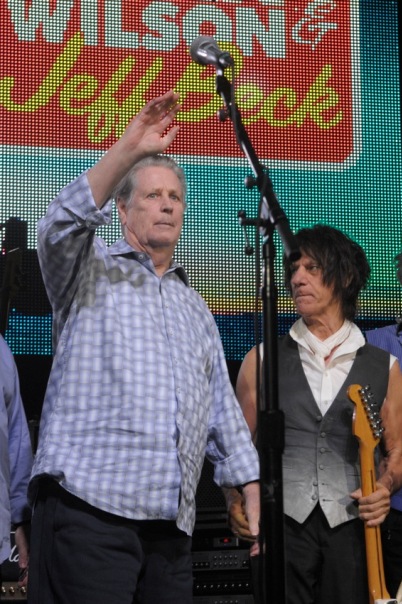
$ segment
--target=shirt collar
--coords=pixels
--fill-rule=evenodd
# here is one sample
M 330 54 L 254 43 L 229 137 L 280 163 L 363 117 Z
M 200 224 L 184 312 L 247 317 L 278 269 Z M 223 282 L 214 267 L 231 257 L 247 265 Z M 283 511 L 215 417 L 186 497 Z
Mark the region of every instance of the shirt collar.
M 142 251 L 140 252 L 136 250 L 124 239 L 120 239 L 109 247 L 109 251 L 110 255 L 119 256 L 130 255 L 141 264 L 149 269 L 154 270 L 154 267 L 151 259 L 148 254 Z M 172 261 L 171 266 L 165 274 L 172 272 L 176 272 L 185 285 L 189 287 L 189 279 L 184 267 L 175 261 Z
M 348 337 L 339 347 L 335 352 L 335 356 L 355 352 L 365 344 L 365 339 L 362 333 L 355 323 L 349 322 L 346 323 L 350 324 L 350 333 Z M 309 350 L 311 350 L 305 339 L 305 334 L 308 328 L 301 317 L 295 323 L 290 330 L 289 334 L 298 344 Z

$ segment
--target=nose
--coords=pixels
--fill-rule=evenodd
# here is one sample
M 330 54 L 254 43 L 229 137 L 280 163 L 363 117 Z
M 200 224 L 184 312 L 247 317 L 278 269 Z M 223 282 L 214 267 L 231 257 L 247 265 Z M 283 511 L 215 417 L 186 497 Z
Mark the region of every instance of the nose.
M 161 209 L 161 211 L 165 213 L 169 213 L 169 214 L 173 212 L 173 202 L 169 195 L 167 194 L 162 196 Z
M 304 266 L 302 265 L 297 266 L 299 267 L 295 267 L 290 280 L 292 286 L 299 285 L 305 282 L 307 272 Z

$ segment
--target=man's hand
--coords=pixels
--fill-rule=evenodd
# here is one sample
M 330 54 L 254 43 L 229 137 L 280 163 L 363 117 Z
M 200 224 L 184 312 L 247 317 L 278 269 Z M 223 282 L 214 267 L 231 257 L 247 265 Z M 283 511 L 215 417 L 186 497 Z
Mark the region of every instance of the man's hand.
M 176 137 L 179 127 L 175 126 L 166 131 L 171 125 L 180 108 L 178 101 L 179 95 L 170 90 L 165 94 L 150 101 L 143 108 L 130 122 L 122 135 L 87 173 L 88 181 L 96 204 L 100 209 L 111 196 L 114 189 L 135 163 L 147 156 L 163 153 Z
M 358 489 L 351 494 L 351 497 L 357 501 L 359 505 L 359 517 L 366 522 L 367 526 L 372 527 L 379 525 L 384 521 L 390 510 L 390 491 L 380 482 L 376 482 L 376 490 L 368 496 L 363 497 L 361 489 Z
M 224 490 L 226 500 L 227 510 L 229 514 L 229 524 L 233 534 L 248 542 L 255 543 L 259 533 L 260 505 L 260 491 L 258 482 L 252 482 L 244 486 L 241 494 L 234 488 Z
M 171 124 L 180 109 L 179 101 L 179 95 L 170 90 L 165 95 L 156 98 L 148 102 L 140 112 L 131 120 L 121 138 L 121 142 L 126 148 L 128 153 L 135 152 L 135 162 L 143 157 L 156 154 L 163 153 L 176 137 L 179 127 L 177 126 L 173 127 L 163 135 L 163 134 Z
M 21 525 L 16 528 L 15 533 L 15 543 L 17 548 L 18 554 L 18 562 L 20 573 L 18 583 L 19 587 L 26 587 L 28 582 L 29 551 L 29 539 L 27 534 L 28 530 L 26 525 Z

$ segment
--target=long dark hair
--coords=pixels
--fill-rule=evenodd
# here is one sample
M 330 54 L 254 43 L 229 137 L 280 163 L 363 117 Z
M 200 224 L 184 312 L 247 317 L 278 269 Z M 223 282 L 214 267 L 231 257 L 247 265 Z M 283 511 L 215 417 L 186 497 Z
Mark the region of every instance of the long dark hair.
M 306 254 L 315 260 L 321 268 L 323 284 L 327 286 L 333 287 L 334 295 L 340 302 L 344 318 L 351 320 L 355 318 L 359 293 L 367 284 L 370 274 L 370 267 L 365 253 L 361 246 L 337 229 L 326 225 L 319 224 L 309 228 L 301 229 L 296 235 L 296 240 L 302 253 Z M 292 264 L 285 255 L 284 260 L 284 278 L 286 288 L 291 291 L 290 283 L 292 272 Z

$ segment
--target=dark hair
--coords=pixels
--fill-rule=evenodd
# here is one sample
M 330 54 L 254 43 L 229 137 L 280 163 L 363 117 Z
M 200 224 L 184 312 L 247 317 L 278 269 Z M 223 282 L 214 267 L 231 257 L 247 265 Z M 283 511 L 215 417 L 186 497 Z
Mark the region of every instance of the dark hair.
M 301 252 L 313 258 L 318 264 L 322 271 L 322 280 L 324 285 L 333 287 L 335 297 L 340 301 L 344 318 L 351 320 L 355 318 L 359 293 L 367 284 L 370 274 L 370 267 L 365 253 L 361 246 L 337 229 L 326 225 L 319 224 L 309 228 L 301 229 L 296 235 L 296 240 Z M 290 284 L 293 264 L 285 255 L 284 260 L 284 278 L 286 288 L 291 291 Z

